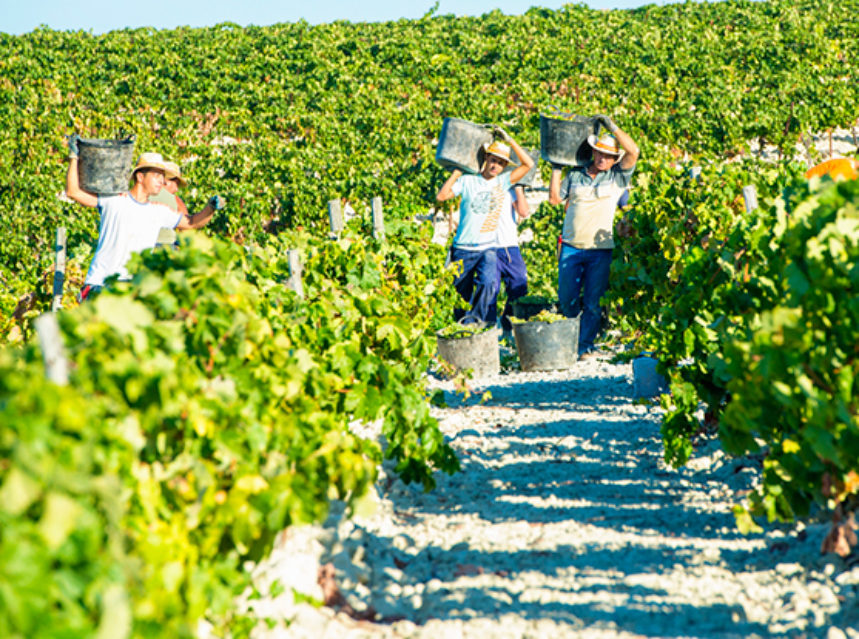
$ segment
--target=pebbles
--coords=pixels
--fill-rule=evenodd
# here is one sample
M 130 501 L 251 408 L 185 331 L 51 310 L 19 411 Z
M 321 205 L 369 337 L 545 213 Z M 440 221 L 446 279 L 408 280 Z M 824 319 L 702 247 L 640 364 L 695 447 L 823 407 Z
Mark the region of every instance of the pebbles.
M 818 555 L 823 526 L 768 527 L 763 535 L 739 535 L 730 509 L 757 479 L 756 460 L 728 458 L 713 441 L 704 445 L 689 467 L 676 470 L 663 464 L 659 407 L 633 402 L 632 365 L 590 360 L 564 372 L 503 375 L 472 383 L 475 391 L 467 401 L 454 394 L 451 382 L 430 379 L 430 387 L 443 389 L 449 407 L 433 409 L 446 436 L 461 458 L 462 471 L 453 476 L 438 475 L 438 488 L 431 493 L 387 479 L 385 467 L 378 483 L 374 514 L 349 520 L 336 505 L 326 525 L 290 529 L 276 552 L 253 572 L 263 597 L 250 603 L 273 621 L 257 627 L 256 637 L 384 637 L 388 638 L 603 637 L 691 636 L 700 637 L 761 637 L 775 635 L 857 638 L 859 571 L 846 569 L 840 559 Z M 319 600 L 326 595 L 307 573 L 332 565 L 340 612 L 295 600 L 291 588 Z M 264 596 L 274 579 L 286 588 L 279 597 Z M 480 398 L 488 389 L 492 398 L 481 405 Z

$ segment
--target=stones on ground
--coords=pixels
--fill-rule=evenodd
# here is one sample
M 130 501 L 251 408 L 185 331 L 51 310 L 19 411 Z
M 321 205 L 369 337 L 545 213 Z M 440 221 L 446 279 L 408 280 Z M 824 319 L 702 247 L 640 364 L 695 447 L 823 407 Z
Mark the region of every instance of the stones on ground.
M 449 407 L 434 409 L 443 431 L 460 456 L 463 471 L 453 476 L 440 475 L 434 492 L 388 480 L 386 466 L 378 483 L 376 513 L 349 521 L 338 507 L 324 526 L 306 527 L 306 536 L 290 530 L 281 549 L 256 570 L 266 578 L 316 572 L 308 565 L 333 566 L 336 585 L 343 598 L 338 613 L 285 597 L 258 601 L 255 606 L 282 620 L 273 630 L 261 626 L 256 637 L 354 637 L 417 638 L 698 636 L 702 637 L 802 636 L 853 639 L 859 616 L 859 572 L 834 555 L 820 556 L 819 549 L 827 524 L 769 528 L 764 534 L 745 537 L 737 532 L 730 509 L 754 484 L 760 460 L 730 458 L 713 442 L 704 442 L 690 466 L 677 470 L 664 466 L 658 407 L 632 402 L 632 366 L 591 361 L 564 372 L 502 375 L 481 381 L 468 401 L 454 394 L 452 383 L 431 378 L 430 385 L 443 390 Z M 306 575 L 289 583 L 322 596 Z M 365 436 L 380 436 L 374 426 L 361 426 Z M 487 389 L 492 398 L 481 405 L 478 400 Z

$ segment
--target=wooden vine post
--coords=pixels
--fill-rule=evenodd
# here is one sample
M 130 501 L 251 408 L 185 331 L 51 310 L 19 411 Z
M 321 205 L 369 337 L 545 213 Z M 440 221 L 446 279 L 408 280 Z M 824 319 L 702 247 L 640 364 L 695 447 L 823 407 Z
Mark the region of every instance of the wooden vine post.
M 62 299 L 65 277 L 66 262 L 67 242 L 67 234 L 66 227 L 61 226 L 57 228 L 55 251 L 55 266 L 53 288 L 52 311 L 56 313 L 62 306 Z
M 340 199 L 335 199 L 328 202 L 328 209 L 330 226 L 332 239 L 338 239 L 344 228 L 344 221 Z
M 374 239 L 379 240 L 384 240 L 385 236 L 385 232 L 382 202 L 382 198 L 378 196 L 373 198 L 371 207 L 372 211 L 373 235 Z
M 743 188 L 742 193 L 745 204 L 746 212 L 750 213 L 758 208 L 758 201 L 756 189 L 754 185 L 748 185 Z
M 68 373 L 69 367 L 65 352 L 59 327 L 55 313 L 43 313 L 34 322 L 43 356 L 43 360 L 47 379 L 55 384 L 63 386 L 68 385 Z
M 294 291 L 299 297 L 304 298 L 302 279 L 302 268 L 300 255 L 300 251 L 296 249 L 290 249 L 288 252 L 289 277 L 287 281 L 287 287 Z

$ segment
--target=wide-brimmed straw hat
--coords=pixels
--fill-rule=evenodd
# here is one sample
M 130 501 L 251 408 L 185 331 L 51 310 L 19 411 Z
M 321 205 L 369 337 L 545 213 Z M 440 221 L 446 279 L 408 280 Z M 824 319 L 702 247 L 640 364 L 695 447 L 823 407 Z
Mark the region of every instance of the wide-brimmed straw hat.
M 176 179 L 182 187 L 187 186 L 187 181 L 181 174 L 181 170 L 177 163 L 170 161 L 164 162 L 165 170 L 165 179 L 167 180 Z
M 155 169 L 163 171 L 166 173 L 166 167 L 164 159 L 160 153 L 148 152 L 141 154 L 132 172 L 132 177 L 138 170 Z
M 518 162 L 513 158 L 511 158 L 510 152 L 511 150 L 509 146 L 499 141 L 493 141 L 493 142 L 484 146 L 484 150 L 487 155 L 492 155 L 502 159 L 509 163 L 518 164 Z
M 587 139 L 589 145 L 594 149 L 608 155 L 619 156 L 623 154 L 623 150 L 621 149 L 618 141 L 613 135 L 607 134 L 597 138 L 596 134 L 590 134 Z

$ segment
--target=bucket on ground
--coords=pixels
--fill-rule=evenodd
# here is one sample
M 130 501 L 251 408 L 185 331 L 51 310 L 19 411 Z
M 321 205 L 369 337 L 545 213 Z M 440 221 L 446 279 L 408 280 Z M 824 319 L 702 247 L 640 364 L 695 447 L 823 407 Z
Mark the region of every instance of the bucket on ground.
M 529 297 L 527 296 L 512 301 L 513 317 L 520 319 L 527 320 L 545 310 L 552 312 L 557 312 L 557 302 L 548 298 Z
M 592 157 L 592 151 L 587 142 L 588 135 L 597 133 L 599 123 L 594 118 L 583 116 L 558 113 L 546 116 L 541 114 L 540 123 L 541 158 L 553 164 L 577 167 L 586 165 Z
M 435 157 L 436 161 L 442 166 L 448 169 L 459 169 L 466 173 L 477 174 L 480 170 L 480 160 L 479 155 L 484 145 L 492 142 L 493 136 L 488 127 L 457 118 L 445 117 L 443 122 Z
M 664 376 L 657 372 L 658 359 L 647 356 L 641 356 L 634 359 L 632 363 L 633 373 L 633 395 L 635 399 L 646 398 L 650 398 L 667 391 L 668 383 Z
M 439 357 L 450 364 L 459 372 L 463 372 L 469 369 L 473 370 L 473 378 L 477 378 L 496 375 L 500 373 L 499 329 L 492 328 L 478 333 L 471 333 L 464 330 L 461 336 L 445 337 L 437 333 L 437 345 Z
M 123 192 L 128 191 L 133 162 L 134 146 L 134 138 L 119 140 L 79 138 L 78 143 L 78 159 L 79 187 L 88 192 L 99 195 L 113 195 Z
M 578 358 L 579 328 L 579 317 L 550 322 L 532 321 L 513 323 L 513 333 L 522 371 L 568 370 L 575 364 Z

